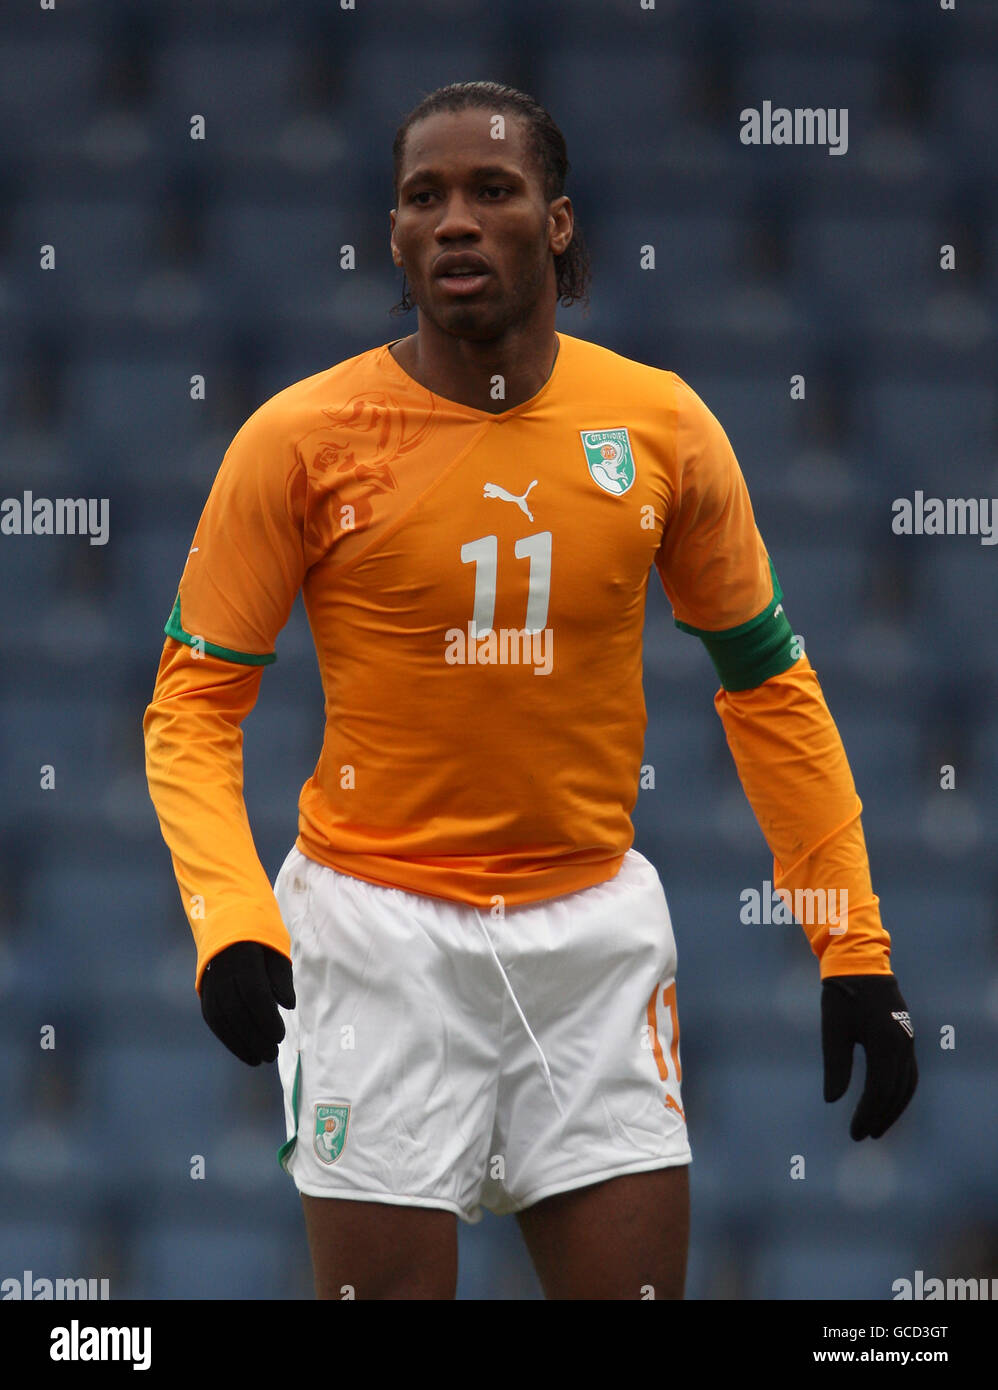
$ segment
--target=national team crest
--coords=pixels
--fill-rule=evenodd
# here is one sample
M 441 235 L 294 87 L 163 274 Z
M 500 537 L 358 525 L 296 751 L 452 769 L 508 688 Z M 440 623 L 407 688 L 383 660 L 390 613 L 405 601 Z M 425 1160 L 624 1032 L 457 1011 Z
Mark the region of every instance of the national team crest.
M 314 1126 L 314 1148 L 321 1161 L 327 1164 L 333 1164 L 341 1155 L 347 1135 L 350 1109 L 350 1104 L 316 1104 Z
M 601 430 L 584 430 L 580 432 L 590 473 L 593 479 L 603 490 L 615 495 L 620 495 L 628 491 L 635 479 L 635 465 L 626 428 Z

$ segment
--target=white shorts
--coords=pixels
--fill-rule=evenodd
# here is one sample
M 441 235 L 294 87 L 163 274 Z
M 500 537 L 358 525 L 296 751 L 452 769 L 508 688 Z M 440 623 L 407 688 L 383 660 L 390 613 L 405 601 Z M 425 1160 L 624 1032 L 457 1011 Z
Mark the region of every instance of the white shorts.
M 518 1211 L 554 1194 L 625 1174 L 690 1163 L 691 1155 L 681 1100 L 675 984 L 676 948 L 665 893 L 653 864 L 631 849 L 614 879 L 587 889 L 492 915 L 468 905 L 371 884 L 319 864 L 292 848 L 277 878 L 274 890 L 291 937 L 296 1009 L 281 1012 L 287 1029 L 278 1054 L 288 1133 L 278 1159 L 303 1194 L 447 1209 L 469 1223 L 480 1221 L 483 1207 L 498 1214 Z

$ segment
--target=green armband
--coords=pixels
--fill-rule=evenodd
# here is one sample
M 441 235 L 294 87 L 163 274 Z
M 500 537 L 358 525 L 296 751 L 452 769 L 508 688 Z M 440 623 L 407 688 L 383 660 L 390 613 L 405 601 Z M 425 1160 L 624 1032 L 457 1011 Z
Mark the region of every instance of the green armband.
M 784 612 L 782 591 L 770 558 L 774 595 L 767 608 L 748 622 L 724 631 L 708 631 L 691 626 L 676 619 L 676 626 L 702 640 L 713 663 L 723 688 L 729 691 L 739 691 L 755 688 L 771 677 L 788 669 L 799 659 L 802 649 Z
M 238 664 L 253 665 L 267 665 L 276 661 L 276 653 L 262 655 L 243 653 L 217 645 L 186 631 L 181 624 L 180 599 L 178 593 L 174 606 L 164 628 L 164 634 L 191 647 L 198 643 L 203 653 Z

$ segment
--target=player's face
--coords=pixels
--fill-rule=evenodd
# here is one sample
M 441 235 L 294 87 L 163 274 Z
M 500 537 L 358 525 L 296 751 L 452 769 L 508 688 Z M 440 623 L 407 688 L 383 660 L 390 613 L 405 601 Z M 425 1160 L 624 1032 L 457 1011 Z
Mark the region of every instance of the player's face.
M 557 300 L 553 254 L 563 251 L 571 235 L 571 210 L 567 197 L 546 201 L 540 168 L 527 143 L 526 125 L 520 117 L 506 114 L 504 139 L 492 139 L 493 115 L 485 110 L 468 109 L 457 112 L 435 114 L 415 123 L 408 132 L 400 178 L 398 206 L 391 214 L 393 259 L 404 267 L 411 295 L 423 316 L 444 332 L 463 339 L 488 340 L 529 319 L 540 302 Z

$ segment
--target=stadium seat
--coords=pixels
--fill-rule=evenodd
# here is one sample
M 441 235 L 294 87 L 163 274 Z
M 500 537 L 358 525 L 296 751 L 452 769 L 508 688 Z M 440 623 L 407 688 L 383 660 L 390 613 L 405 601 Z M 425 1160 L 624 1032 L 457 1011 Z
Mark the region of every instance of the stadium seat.
M 938 1084 L 928 1087 L 921 1105 L 927 1137 L 947 1173 L 953 1193 L 962 1197 L 972 1212 L 975 1199 L 993 1191 L 993 1177 L 998 1160 L 998 1113 L 988 1099 L 993 1090 L 993 1069 L 987 1064 L 966 1064 L 961 1058 L 959 1033 L 955 1048 L 945 1056 L 947 1065 L 934 1067 Z
M 25 893 L 24 931 L 15 944 L 15 958 L 27 981 L 43 997 L 70 998 L 83 989 L 94 1003 L 110 1004 L 117 998 L 155 989 L 156 964 L 172 949 L 184 927 L 180 898 L 167 863 L 159 856 L 155 865 L 143 863 L 108 865 L 76 864 L 44 858 L 28 876 Z
M 23 816 L 29 809 L 40 820 L 51 816 L 73 818 L 93 807 L 95 794 L 113 765 L 115 732 L 118 728 L 114 708 L 105 701 L 66 693 L 27 703 L 9 696 L 0 701 L 0 755 L 17 785 L 34 793 L 20 802 L 19 814 Z M 52 766 L 54 782 L 50 790 L 42 790 L 42 766 Z
M 203 1044 L 168 1049 L 136 1043 L 94 1048 L 84 1060 L 81 1099 L 86 1120 L 82 1130 L 86 1140 L 102 1152 L 109 1171 L 125 1190 L 155 1183 L 171 1194 L 189 1190 L 192 1184 L 191 1167 L 194 1155 L 202 1155 L 210 1166 L 215 1146 L 233 1115 L 229 1099 L 234 1071 L 240 1064 L 205 1030 Z
M 872 55 L 857 56 L 837 54 L 833 64 L 823 52 L 803 53 L 792 48 L 766 47 L 748 55 L 742 63 L 735 82 L 735 108 L 738 112 L 747 107 L 761 109 L 764 100 L 769 100 L 774 108 L 848 108 L 850 144 L 869 123 L 881 79 L 881 68 Z M 838 162 L 842 160 L 817 146 L 773 146 L 774 152 L 811 160 L 817 155 Z M 850 31 L 850 47 L 854 41 L 854 31 Z
M 757 1299 L 886 1301 L 893 1298 L 892 1284 L 899 1278 L 912 1278 L 920 1261 L 916 1247 L 900 1247 L 895 1240 L 883 1239 L 873 1242 L 867 1237 L 848 1244 L 837 1242 L 790 1242 L 765 1248 L 756 1259 L 749 1297 Z
M 162 353 L 154 358 L 91 358 L 71 364 L 66 376 L 66 406 L 83 429 L 87 430 L 101 450 L 112 450 L 112 463 L 117 463 L 117 471 L 111 475 L 120 487 L 136 473 L 136 459 L 161 450 L 168 439 L 171 456 L 192 443 L 205 429 L 205 406 L 191 400 L 191 378 L 197 365 L 188 357 L 171 359 Z
M 82 312 L 101 316 L 134 284 L 152 253 L 152 239 L 155 223 L 153 210 L 141 200 L 121 197 L 82 199 L 54 193 L 28 199 L 15 206 L 13 235 L 17 243 L 34 247 L 50 243 L 55 249 L 55 275 L 42 276 L 38 291 L 44 295 L 58 281 L 58 298 L 63 315 Z
M 217 37 L 186 36 L 165 43 L 158 53 L 155 68 L 154 114 L 164 136 L 189 140 L 190 120 L 196 113 L 205 117 L 205 145 L 210 152 L 235 150 L 244 156 L 273 129 L 274 120 L 293 104 L 297 54 L 294 45 L 284 35 L 271 32 L 252 38 L 233 34 Z
M 774 1056 L 774 1041 L 782 1029 L 778 1019 L 770 1014 L 761 1029 L 758 1046 L 747 1038 L 745 1058 L 714 1062 L 686 1084 L 698 1092 L 700 1148 L 712 1147 L 716 1161 L 738 1176 L 731 1181 L 738 1200 L 781 1207 L 835 1192 L 835 1160 L 849 1146 L 847 1103 L 832 1108 L 823 1101 L 819 1035 L 817 1023 L 809 1044 L 810 1057 Z M 799 1155 L 804 1161 L 804 1180 L 792 1178 L 792 1167 Z
M 364 112 L 364 120 L 350 120 L 348 127 L 351 144 L 367 168 L 368 189 L 384 188 L 386 197 L 391 188 L 391 146 L 396 130 L 409 109 L 437 87 L 458 81 L 493 80 L 494 60 L 486 41 L 486 33 L 469 35 L 458 30 L 453 34 L 440 34 L 434 43 L 426 43 L 426 36 L 401 45 L 383 35 L 377 43 L 363 42 L 354 52 L 344 77 L 342 102 L 345 112 Z M 482 15 L 487 27 L 491 17 Z
M 975 496 L 986 478 L 985 465 L 996 422 L 996 394 L 993 387 L 976 381 L 915 380 L 883 380 L 873 383 L 870 395 L 870 424 L 888 460 L 903 468 L 908 487 L 904 495 L 911 498 L 917 488 L 929 495 Z M 940 448 L 940 436 L 944 431 L 946 443 Z M 955 475 L 954 462 L 961 470 Z
M 829 311 L 836 306 L 858 324 L 874 322 L 897 307 L 925 297 L 938 286 L 938 247 L 933 244 L 933 226 L 927 218 L 884 216 L 849 217 L 805 214 L 795 222 L 791 234 L 793 283 L 803 292 L 811 296 Z
M 290 1266 L 297 1249 L 281 1229 L 213 1229 L 206 1224 L 193 1222 L 180 1227 L 173 1223 L 140 1227 L 135 1236 L 135 1249 L 129 1296 L 140 1300 L 177 1299 L 201 1301 L 219 1299 L 243 1300 L 272 1299 L 285 1297 L 290 1279 Z
M 972 155 L 976 167 L 994 168 L 998 159 L 994 147 L 993 133 L 998 123 L 998 95 L 995 88 L 992 63 L 978 52 L 974 57 L 941 64 L 938 77 L 938 111 L 940 127 L 945 134 L 947 147 L 959 152 L 966 147 L 967 155 Z
M 99 1276 L 98 1272 L 83 1269 L 85 1246 L 79 1227 L 72 1223 L 6 1217 L 0 1221 L 0 1248 L 3 1258 L 3 1272 L 0 1278 L 22 1281 L 25 1271 L 30 1271 L 35 1277 L 51 1279 Z
M 541 1288 L 514 1217 L 497 1217 L 485 1211 L 481 1223 L 473 1227 L 458 1223 L 458 1256 L 459 1266 L 457 1298 L 461 1300 L 496 1300 L 535 1301 L 542 1298 Z
M 25 121 L 24 128 L 34 151 L 43 150 L 52 140 L 53 136 L 83 116 L 93 101 L 97 76 L 103 58 L 100 41 L 51 33 L 42 34 L 37 28 L 32 36 L 6 34 L 0 50 L 0 110 L 12 113 L 31 111 L 36 115 L 43 112 L 46 119 Z

